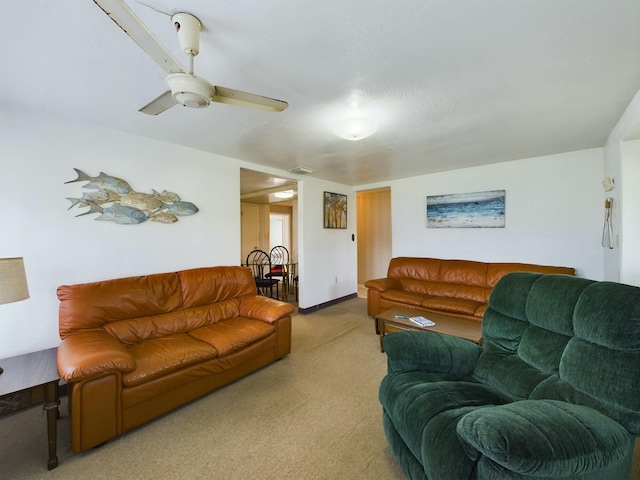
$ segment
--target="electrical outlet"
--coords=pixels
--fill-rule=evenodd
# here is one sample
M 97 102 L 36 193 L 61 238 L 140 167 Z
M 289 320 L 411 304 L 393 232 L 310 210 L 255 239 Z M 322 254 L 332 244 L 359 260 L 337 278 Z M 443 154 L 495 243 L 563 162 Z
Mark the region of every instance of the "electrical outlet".
M 338 278 L 336 275 L 335 279 L 335 283 L 338 283 Z

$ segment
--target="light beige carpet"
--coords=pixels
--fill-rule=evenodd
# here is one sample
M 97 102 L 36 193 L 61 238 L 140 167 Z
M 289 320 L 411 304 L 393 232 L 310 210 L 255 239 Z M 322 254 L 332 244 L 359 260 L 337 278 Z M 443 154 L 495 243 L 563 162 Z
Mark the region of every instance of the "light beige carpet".
M 380 352 L 372 320 L 366 314 L 366 300 L 356 298 L 314 313 L 294 316 L 292 353 L 284 359 L 91 451 L 78 455 L 71 454 L 66 398 L 61 406 L 63 417 L 59 422 L 58 449 L 60 464 L 56 469 L 47 472 L 46 420 L 41 410 L 37 408 L 0 420 L 0 479 L 9 479 L 125 479 L 129 480 L 160 479 L 282 480 L 287 479 L 405 479 L 402 471 L 388 450 L 381 424 L 381 408 L 377 399 L 378 384 L 386 372 L 386 356 Z
M 293 352 L 284 359 L 91 451 L 78 455 L 71 454 L 66 397 L 61 406 L 62 418 L 59 422 L 58 449 L 60 466 L 47 472 L 46 416 L 37 408 L 0 420 L 0 480 L 34 479 L 133 480 L 160 479 L 257 480 L 320 480 L 329 479 L 352 480 L 401 480 L 405 478 L 399 466 L 389 451 L 381 426 L 381 408 L 377 399 L 378 384 L 386 372 L 386 356 L 380 352 L 372 320 L 366 314 L 366 300 L 358 298 L 312 313 L 293 317 Z M 637 443 L 633 480 L 640 480 L 640 443 Z

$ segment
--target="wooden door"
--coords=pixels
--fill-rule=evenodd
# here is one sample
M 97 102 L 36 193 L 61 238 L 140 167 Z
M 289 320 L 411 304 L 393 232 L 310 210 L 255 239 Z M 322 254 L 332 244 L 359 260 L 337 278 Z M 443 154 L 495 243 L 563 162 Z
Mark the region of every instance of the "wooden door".
M 390 187 L 369 191 L 357 192 L 358 273 L 358 284 L 362 285 L 369 279 L 385 277 L 392 254 L 391 208 Z
M 259 221 L 260 217 L 259 206 L 254 204 L 249 204 L 241 203 L 241 263 L 245 262 L 248 254 L 253 250 L 260 248 L 260 225 Z

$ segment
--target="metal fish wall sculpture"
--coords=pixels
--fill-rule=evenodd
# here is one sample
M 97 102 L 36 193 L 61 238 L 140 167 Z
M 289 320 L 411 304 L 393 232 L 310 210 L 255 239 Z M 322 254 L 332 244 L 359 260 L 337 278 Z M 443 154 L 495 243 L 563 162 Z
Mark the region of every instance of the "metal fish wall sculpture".
M 84 207 L 89 207 L 89 210 L 76 216 L 80 216 L 97 213 L 101 214 L 94 220 L 105 221 L 112 221 L 118 224 L 138 224 L 149 220 L 162 223 L 174 223 L 178 221 L 178 216 L 193 215 L 199 211 L 198 207 L 190 202 L 182 201 L 178 194 L 164 190 L 160 192 L 153 190 L 151 194 L 134 191 L 127 182 L 119 178 L 107 175 L 103 171 L 95 178 L 74 167 L 78 177 L 65 183 L 88 181 L 82 188 L 98 190 L 90 193 L 84 193 L 81 198 L 67 198 L 71 203 L 70 209 L 75 206 Z

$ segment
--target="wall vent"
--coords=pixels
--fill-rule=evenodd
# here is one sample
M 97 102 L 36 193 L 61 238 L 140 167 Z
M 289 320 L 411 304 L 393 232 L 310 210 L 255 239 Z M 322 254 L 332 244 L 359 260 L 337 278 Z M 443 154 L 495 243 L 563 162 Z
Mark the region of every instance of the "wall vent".
M 297 167 L 296 167 L 289 170 L 288 171 L 295 174 L 310 174 L 315 172 L 314 170 L 308 167 L 301 166 Z

